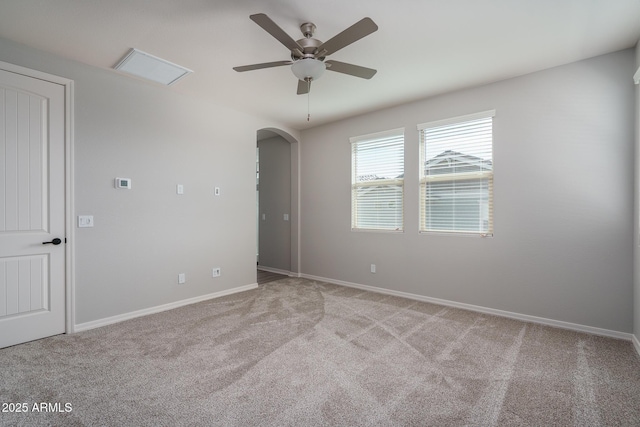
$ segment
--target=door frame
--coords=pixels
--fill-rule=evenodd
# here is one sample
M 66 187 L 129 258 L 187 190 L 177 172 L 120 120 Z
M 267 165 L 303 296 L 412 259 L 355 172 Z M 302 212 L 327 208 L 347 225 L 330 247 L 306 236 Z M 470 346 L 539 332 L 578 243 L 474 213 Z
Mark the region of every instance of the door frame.
M 298 277 L 302 274 L 301 263 L 301 239 L 300 202 L 301 204 L 300 183 L 300 161 L 301 157 L 300 153 L 301 149 L 299 141 L 300 137 L 295 137 L 287 131 L 273 127 L 263 127 L 256 130 L 256 148 L 260 137 L 259 133 L 265 131 L 281 137 L 286 141 L 290 143 L 290 159 L 291 165 L 290 188 L 291 195 L 290 208 L 291 249 L 290 258 L 290 271 L 285 273 L 292 277 Z M 256 229 L 256 242 L 258 239 L 259 230 Z
M 65 236 L 66 240 L 65 249 L 65 333 L 70 334 L 75 331 L 75 230 L 73 219 L 73 213 L 75 208 L 74 199 L 74 158 L 73 154 L 74 140 L 74 84 L 73 80 L 9 63 L 0 61 L 0 69 L 25 76 L 58 84 L 64 87 L 64 110 L 65 118 L 64 129 L 65 133 L 64 140 L 64 170 L 65 182 L 64 186 L 65 198 Z

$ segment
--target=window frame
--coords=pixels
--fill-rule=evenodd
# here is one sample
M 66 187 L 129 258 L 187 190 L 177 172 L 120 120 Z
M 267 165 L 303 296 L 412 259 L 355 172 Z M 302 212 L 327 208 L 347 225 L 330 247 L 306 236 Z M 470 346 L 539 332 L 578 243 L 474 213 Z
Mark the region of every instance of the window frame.
M 350 145 L 351 167 L 351 231 L 363 232 L 403 233 L 405 228 L 404 219 L 404 212 L 405 190 L 404 180 L 405 168 L 405 128 L 403 127 L 349 138 Z M 400 226 L 395 228 L 390 228 L 366 226 L 359 226 L 358 223 L 364 221 L 358 215 L 358 204 L 357 193 L 358 189 L 375 186 L 399 186 L 401 189 L 399 212 L 400 220 Z M 402 179 L 397 177 L 393 178 L 357 182 L 357 178 L 356 146 L 361 146 L 368 143 L 372 144 L 381 142 L 386 139 L 398 139 L 401 141 L 393 141 L 400 146 L 401 152 L 399 156 L 401 158 L 402 174 L 401 172 Z
M 424 123 L 417 125 L 419 136 L 419 193 L 418 202 L 419 206 L 418 227 L 419 234 L 438 235 L 448 235 L 493 237 L 494 232 L 494 124 L 495 110 L 487 110 L 476 113 L 448 118 Z M 425 149 L 426 145 L 425 136 L 427 130 L 432 129 L 458 125 L 484 119 L 490 119 L 491 134 L 490 149 L 490 159 L 491 169 L 483 171 L 454 173 L 428 176 L 425 172 L 426 168 Z M 426 193 L 428 184 L 436 182 L 460 182 L 487 178 L 488 199 L 487 204 L 487 218 L 488 224 L 486 230 L 446 229 L 427 228 L 427 206 Z

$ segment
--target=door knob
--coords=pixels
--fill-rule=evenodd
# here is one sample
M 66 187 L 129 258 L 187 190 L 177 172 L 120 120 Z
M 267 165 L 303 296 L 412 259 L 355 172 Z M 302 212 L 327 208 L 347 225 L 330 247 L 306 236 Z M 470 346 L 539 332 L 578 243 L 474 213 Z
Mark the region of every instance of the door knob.
M 63 241 L 59 238 L 55 238 L 51 241 L 47 242 L 42 242 L 42 244 L 49 244 L 58 245 Z

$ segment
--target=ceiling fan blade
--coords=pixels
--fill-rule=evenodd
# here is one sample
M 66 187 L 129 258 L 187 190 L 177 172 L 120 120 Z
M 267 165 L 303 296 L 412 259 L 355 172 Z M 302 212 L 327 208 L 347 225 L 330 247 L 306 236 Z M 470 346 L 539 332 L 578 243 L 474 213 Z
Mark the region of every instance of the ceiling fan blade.
M 342 62 L 331 60 L 324 62 L 327 66 L 327 70 L 346 74 L 366 79 L 371 79 L 377 72 L 377 70 L 360 66 Z
M 242 72 L 260 69 L 267 68 L 282 66 L 286 65 L 290 65 L 294 62 L 290 61 L 275 61 L 277 62 L 262 63 L 243 66 L 233 67 L 234 70 L 238 72 Z
M 310 89 L 311 82 L 309 81 L 298 80 L 297 94 L 300 95 L 309 93 Z
M 366 17 L 351 26 L 327 41 L 318 47 L 318 56 L 322 57 L 330 55 L 356 41 L 376 31 L 379 27 L 370 18 Z
M 250 19 L 252 20 L 275 38 L 279 41 L 291 51 L 298 50 L 303 51 L 303 48 L 292 38 L 273 21 L 265 14 L 258 14 L 250 15 Z

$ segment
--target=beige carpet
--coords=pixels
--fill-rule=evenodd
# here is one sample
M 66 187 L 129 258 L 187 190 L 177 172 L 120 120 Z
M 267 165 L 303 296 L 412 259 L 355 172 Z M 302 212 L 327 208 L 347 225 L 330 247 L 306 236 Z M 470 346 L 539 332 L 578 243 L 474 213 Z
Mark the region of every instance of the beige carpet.
M 73 335 L 63 335 L 0 350 L 0 404 L 27 403 L 28 413 L 0 412 L 0 425 L 113 426 L 474 426 L 627 426 L 640 425 L 640 358 L 629 342 L 599 337 L 301 279 L 286 278 L 253 290 Z M 33 412 L 43 402 L 47 412 Z

